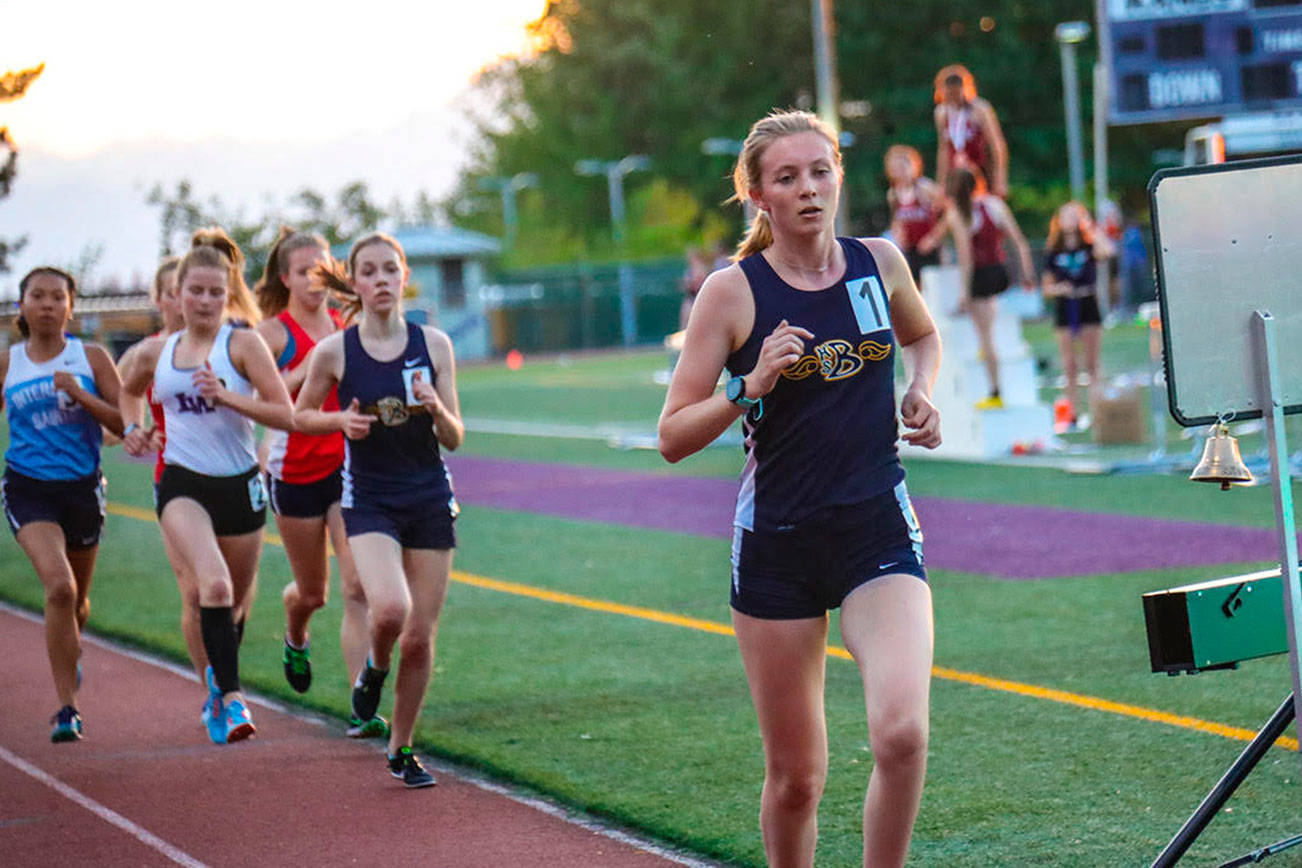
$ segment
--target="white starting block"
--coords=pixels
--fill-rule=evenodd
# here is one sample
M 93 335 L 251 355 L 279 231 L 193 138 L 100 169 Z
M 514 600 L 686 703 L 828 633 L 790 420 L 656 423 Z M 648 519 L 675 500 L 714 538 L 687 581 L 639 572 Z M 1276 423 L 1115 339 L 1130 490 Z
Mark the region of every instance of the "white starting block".
M 1035 358 L 1022 336 L 1020 311 L 1028 305 L 1023 298 L 1011 303 L 1000 296 L 993 328 L 993 339 L 999 359 L 1002 409 L 977 410 L 975 405 L 988 395 L 989 386 L 975 328 L 969 317 L 956 314 L 960 297 L 960 272 L 956 266 L 927 267 L 922 270 L 921 290 L 942 340 L 942 361 L 932 398 L 941 415 L 942 444 L 934 451 L 901 443 L 903 456 L 975 459 L 1010 455 L 1016 443 L 1031 448 L 1048 446 L 1053 435 L 1052 407 L 1039 401 Z

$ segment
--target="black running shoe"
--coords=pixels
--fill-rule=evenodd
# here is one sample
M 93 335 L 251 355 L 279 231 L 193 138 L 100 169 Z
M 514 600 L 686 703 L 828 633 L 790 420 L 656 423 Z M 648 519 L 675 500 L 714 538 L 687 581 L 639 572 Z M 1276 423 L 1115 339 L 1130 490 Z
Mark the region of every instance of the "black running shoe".
M 83 727 L 81 718 L 77 710 L 72 706 L 63 706 L 51 720 L 54 725 L 51 735 L 51 741 L 57 743 L 81 740 Z
M 402 780 L 406 788 L 420 788 L 436 786 L 436 779 L 423 767 L 410 747 L 405 746 L 400 748 L 397 756 L 391 756 L 387 757 L 389 771 L 393 777 Z
M 373 668 L 368 661 L 355 682 L 351 697 L 351 708 L 353 717 L 364 721 L 375 717 L 380 703 L 381 693 L 384 681 L 388 674 L 388 670 L 381 670 Z
M 287 638 L 284 645 L 283 656 L 284 674 L 291 688 L 300 694 L 307 692 L 310 687 L 312 678 L 311 667 L 309 657 L 309 650 L 307 646 L 300 650 L 292 647 Z

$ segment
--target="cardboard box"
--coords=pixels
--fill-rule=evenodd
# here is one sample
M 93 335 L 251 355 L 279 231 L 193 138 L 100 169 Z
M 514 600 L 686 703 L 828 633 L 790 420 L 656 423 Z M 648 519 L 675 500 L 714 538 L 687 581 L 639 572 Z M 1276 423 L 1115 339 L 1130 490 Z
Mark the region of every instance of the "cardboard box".
M 1091 390 L 1090 407 L 1092 421 L 1091 426 L 1094 443 L 1104 445 L 1111 444 L 1144 443 L 1146 435 L 1144 395 L 1136 386 L 1119 387 L 1112 384 Z

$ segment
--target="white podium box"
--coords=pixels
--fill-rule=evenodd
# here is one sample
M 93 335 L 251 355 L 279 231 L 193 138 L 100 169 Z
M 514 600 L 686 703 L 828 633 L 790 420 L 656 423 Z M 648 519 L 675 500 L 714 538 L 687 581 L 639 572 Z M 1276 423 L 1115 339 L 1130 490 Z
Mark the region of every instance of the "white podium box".
M 992 330 L 999 365 L 1000 387 L 1004 408 L 995 410 L 977 410 L 975 405 L 989 394 L 989 382 L 974 325 L 969 317 L 956 314 L 960 295 L 958 267 L 931 267 L 922 269 L 922 292 L 942 340 L 942 362 L 932 398 L 941 414 L 942 445 L 933 451 L 901 444 L 903 456 L 976 459 L 1010 455 L 1015 444 L 1047 446 L 1053 435 L 1052 408 L 1039 401 L 1036 361 L 1021 332 L 1021 318 L 1013 308 L 1022 305 L 1007 305 L 1000 297 Z

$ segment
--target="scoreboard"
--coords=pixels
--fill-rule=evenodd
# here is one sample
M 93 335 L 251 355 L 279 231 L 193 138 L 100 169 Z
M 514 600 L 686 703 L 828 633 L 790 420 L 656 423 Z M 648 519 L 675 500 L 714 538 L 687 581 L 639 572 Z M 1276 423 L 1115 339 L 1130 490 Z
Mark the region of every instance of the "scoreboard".
M 1098 0 L 1101 54 L 1109 76 L 1112 96 L 1109 119 L 1113 125 L 1217 117 L 1248 112 L 1260 113 L 1302 108 L 1302 0 Z

